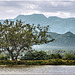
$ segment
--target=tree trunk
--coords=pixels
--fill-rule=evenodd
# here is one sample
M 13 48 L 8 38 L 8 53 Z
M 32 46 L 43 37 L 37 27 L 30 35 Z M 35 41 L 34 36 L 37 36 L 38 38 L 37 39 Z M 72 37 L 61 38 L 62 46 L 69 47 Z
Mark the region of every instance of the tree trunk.
M 11 59 L 14 60 L 15 60 L 13 56 L 14 55 L 11 55 Z
M 15 59 L 17 61 L 18 56 L 16 56 Z
M 8 49 L 10 48 L 7 48 L 7 52 L 8 51 L 10 56 L 12 60 L 15 60 L 13 54 L 13 52 Z
M 15 60 L 17 60 L 19 55 L 19 51 L 20 50 L 16 51 L 16 55 Z
M 12 60 L 16 60 L 17 61 L 19 55 L 19 51 L 21 50 L 17 50 L 16 52 L 16 56 L 13 55 L 13 50 L 9 50 L 9 48 L 7 48 L 7 52 L 8 51 L 10 56 Z
M 9 53 L 12 60 L 15 60 L 12 52 Z

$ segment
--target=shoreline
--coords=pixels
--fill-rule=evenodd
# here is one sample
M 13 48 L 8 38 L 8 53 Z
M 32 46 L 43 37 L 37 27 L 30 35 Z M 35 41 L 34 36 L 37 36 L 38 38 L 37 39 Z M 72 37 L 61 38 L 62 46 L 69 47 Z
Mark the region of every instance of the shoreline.
M 36 66 L 75 66 L 75 65 L 0 65 L 0 67 L 12 67 L 10 66 L 15 67 L 25 67 Z
M 75 60 L 69 60 L 55 59 L 52 59 L 48 60 L 25 60 L 27 61 L 24 60 L 20 61 L 22 60 L 18 61 L 2 61 L 1 59 L 0 63 L 0 66 L 25 66 L 38 65 L 56 65 L 54 66 L 61 65 L 75 65 Z

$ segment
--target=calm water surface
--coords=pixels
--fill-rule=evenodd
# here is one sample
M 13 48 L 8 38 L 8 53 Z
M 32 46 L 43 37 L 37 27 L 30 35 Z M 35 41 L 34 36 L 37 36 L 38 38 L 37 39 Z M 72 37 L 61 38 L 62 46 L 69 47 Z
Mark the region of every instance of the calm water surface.
M 5 66 L 0 66 L 0 75 L 2 74 L 2 75 L 6 74 L 4 75 L 8 74 L 6 75 L 12 75 L 10 74 L 17 75 L 15 74 L 20 75 L 24 75 L 22 74 L 28 75 L 26 74 L 31 75 L 38 75 L 36 74 L 41 75 L 75 75 L 75 66 L 54 66 L 48 65 L 36 66 L 32 65 L 34 66 L 18 66 L 12 67 L 14 66 L 6 67 L 8 66 L 3 67 Z

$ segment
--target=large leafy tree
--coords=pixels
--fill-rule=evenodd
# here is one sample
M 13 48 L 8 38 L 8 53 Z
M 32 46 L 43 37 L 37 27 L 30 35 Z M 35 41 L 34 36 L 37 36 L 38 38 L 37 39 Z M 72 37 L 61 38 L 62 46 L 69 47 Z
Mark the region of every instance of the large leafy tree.
M 8 51 L 9 55 L 10 56 L 12 60 L 17 60 L 18 57 L 22 51 L 26 50 L 30 50 L 32 45 L 36 44 L 40 44 L 50 42 L 54 40 L 55 39 L 50 39 L 50 40 L 48 39 L 52 37 L 49 35 L 48 34 L 48 27 L 50 26 L 44 27 L 40 27 L 40 25 L 34 26 L 36 25 L 24 24 L 22 23 L 20 19 L 19 22 L 17 19 L 16 22 L 12 21 L 5 20 L 4 23 L 1 24 L 0 22 L 0 49 Z

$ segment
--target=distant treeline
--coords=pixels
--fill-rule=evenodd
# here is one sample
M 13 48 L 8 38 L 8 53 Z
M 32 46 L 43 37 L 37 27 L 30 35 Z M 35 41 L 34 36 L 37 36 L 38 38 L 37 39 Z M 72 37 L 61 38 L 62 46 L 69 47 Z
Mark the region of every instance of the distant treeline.
M 71 54 L 75 55 L 75 50 L 62 50 L 58 49 L 60 50 L 54 49 L 56 50 L 43 50 L 48 54 L 61 54 L 63 56 L 66 54 Z
M 17 59 L 19 60 L 10 60 L 10 58 L 8 54 L 3 54 L 5 53 L 0 54 L 0 65 L 10 65 L 8 66 L 15 65 L 75 65 L 75 55 L 70 53 L 68 54 L 69 53 L 65 53 L 62 55 L 58 53 L 51 54 L 50 52 L 50 54 L 45 51 L 42 51 L 33 50 L 29 51 L 26 51 L 24 54 L 20 55 L 22 56 Z
M 32 50 L 27 52 L 26 53 L 24 56 L 22 56 L 20 60 L 45 60 L 54 59 L 58 59 L 71 60 L 75 60 L 75 56 L 73 51 L 73 54 L 71 50 L 71 52 L 67 51 L 69 52 L 64 51 L 64 54 L 62 50 L 62 53 L 61 50 L 58 50 L 58 53 L 54 52 L 56 53 L 51 53 L 43 51 L 40 51 Z
M 69 53 L 69 51 L 59 50 L 53 50 L 53 52 L 51 51 L 41 51 L 33 50 L 29 50 L 31 51 L 27 51 L 24 53 L 20 55 L 22 56 L 17 59 L 22 60 L 46 60 L 53 59 L 57 59 L 70 60 L 75 60 L 75 56 L 74 51 L 70 51 Z M 10 58 L 8 54 L 0 54 L 0 60 L 10 60 Z M 50 53 L 51 52 L 53 53 Z M 72 52 L 73 52 L 73 53 L 72 54 Z

